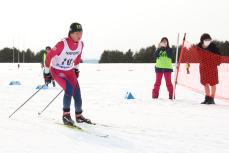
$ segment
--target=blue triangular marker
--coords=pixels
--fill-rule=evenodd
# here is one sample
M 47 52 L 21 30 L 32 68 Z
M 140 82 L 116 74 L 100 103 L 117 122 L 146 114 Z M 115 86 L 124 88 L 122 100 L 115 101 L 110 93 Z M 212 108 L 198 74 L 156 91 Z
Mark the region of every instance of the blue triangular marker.
M 127 92 L 126 99 L 129 99 L 127 100 L 131 99 L 135 99 L 131 92 Z
M 11 85 L 21 85 L 20 81 L 12 81 L 8 84 Z
M 45 89 L 43 90 L 48 89 L 48 85 L 47 87 L 46 85 L 42 88 L 42 85 L 39 85 L 35 88 L 37 89 L 41 89 L 39 88 Z

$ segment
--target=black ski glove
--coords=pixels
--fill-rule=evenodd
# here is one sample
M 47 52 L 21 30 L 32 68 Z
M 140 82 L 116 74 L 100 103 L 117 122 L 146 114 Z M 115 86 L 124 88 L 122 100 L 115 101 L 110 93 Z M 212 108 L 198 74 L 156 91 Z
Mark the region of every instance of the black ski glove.
M 75 69 L 75 74 L 78 79 L 79 75 L 80 71 L 77 69 Z

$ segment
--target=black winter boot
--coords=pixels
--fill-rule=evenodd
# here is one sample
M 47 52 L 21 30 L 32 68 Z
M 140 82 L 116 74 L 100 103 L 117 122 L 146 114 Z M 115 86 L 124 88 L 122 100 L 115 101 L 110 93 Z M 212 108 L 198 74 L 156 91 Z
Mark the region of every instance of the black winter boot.
M 208 104 L 209 99 L 210 97 L 209 96 L 205 96 L 205 100 L 200 104 Z
M 175 95 L 173 98 L 173 95 L 169 94 L 169 99 L 171 100 L 175 99 Z
M 209 99 L 207 103 L 208 104 L 215 104 L 214 98 L 213 97 L 209 97 Z

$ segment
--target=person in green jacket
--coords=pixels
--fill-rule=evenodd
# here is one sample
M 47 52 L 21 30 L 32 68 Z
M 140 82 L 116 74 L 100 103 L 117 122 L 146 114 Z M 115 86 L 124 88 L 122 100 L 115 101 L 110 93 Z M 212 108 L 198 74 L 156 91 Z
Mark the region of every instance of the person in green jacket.
M 45 50 L 43 55 L 42 62 L 43 74 L 45 85 L 48 86 L 48 84 L 52 82 L 53 86 L 54 88 L 55 86 L 55 82 L 49 70 L 49 68 L 45 67 L 46 56 L 47 54 L 51 49 L 50 45 L 49 47 L 48 45 Z
M 169 42 L 167 37 L 163 37 L 160 42 L 157 49 L 154 54 L 154 58 L 156 58 L 155 70 L 156 74 L 156 79 L 153 90 L 152 91 L 152 98 L 158 98 L 159 94 L 159 92 L 163 75 L 164 75 L 168 92 L 169 92 L 169 99 L 172 99 L 173 97 L 173 85 L 171 81 L 171 73 L 173 72 L 172 61 L 173 54 L 172 50 L 169 45 Z

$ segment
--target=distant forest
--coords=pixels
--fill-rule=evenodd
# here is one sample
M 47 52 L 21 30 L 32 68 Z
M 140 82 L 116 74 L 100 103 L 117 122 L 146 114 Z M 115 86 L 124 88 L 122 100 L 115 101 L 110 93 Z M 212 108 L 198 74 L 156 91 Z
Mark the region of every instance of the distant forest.
M 16 48 L 4 48 L 0 50 L 0 63 L 18 63 L 16 62 L 23 63 L 39 63 L 41 62 L 44 50 L 42 50 L 39 52 L 35 54 L 34 52 L 29 49 L 25 50 L 27 51 L 22 50 L 22 51 Z
M 156 59 L 153 59 L 153 55 L 156 50 L 156 47 L 157 46 L 153 45 L 145 48 L 141 48 L 141 49 L 137 51 L 133 51 L 130 49 L 126 52 L 118 50 L 104 50 L 99 60 L 99 63 L 154 63 Z M 22 51 L 16 48 L 7 48 L 7 47 L 0 50 L 0 63 L 11 63 L 15 62 L 15 63 L 19 62 L 20 63 L 39 63 L 41 62 L 44 50 L 38 51 L 40 52 L 35 53 L 29 49 L 25 50 L 27 51 L 22 50 Z M 227 56 L 229 56 L 229 41 L 214 41 L 220 50 L 222 55 Z M 176 46 L 171 46 L 173 50 L 174 54 L 173 58 L 173 62 L 175 61 L 176 53 Z M 179 49 L 178 54 L 180 53 L 180 49 L 181 47 L 179 45 Z
M 156 59 L 154 58 L 153 57 L 154 53 L 156 50 L 156 46 L 154 45 L 144 48 L 142 48 L 138 51 L 134 52 L 130 49 L 129 50 L 125 52 L 117 50 L 105 50 L 102 54 L 100 58 L 99 63 L 155 63 Z M 220 50 L 221 54 L 221 55 L 228 56 L 229 56 L 229 41 L 214 41 L 214 42 Z M 173 52 L 173 57 L 172 61 L 175 62 L 176 54 L 176 46 L 169 46 L 172 48 Z M 180 54 L 181 46 L 179 46 L 178 51 L 178 55 Z

